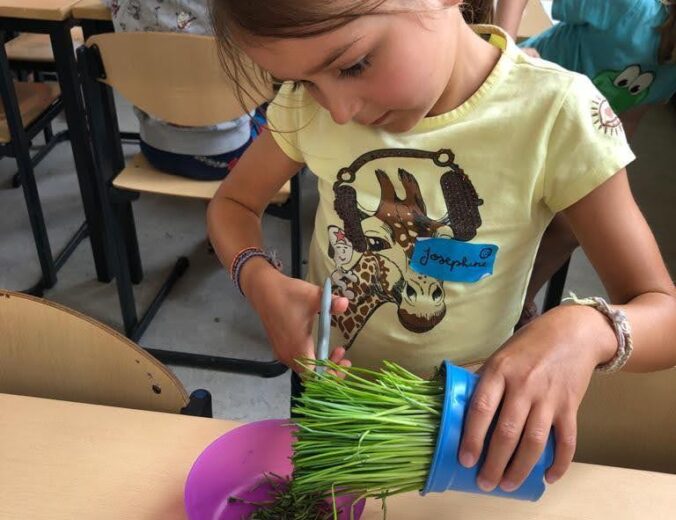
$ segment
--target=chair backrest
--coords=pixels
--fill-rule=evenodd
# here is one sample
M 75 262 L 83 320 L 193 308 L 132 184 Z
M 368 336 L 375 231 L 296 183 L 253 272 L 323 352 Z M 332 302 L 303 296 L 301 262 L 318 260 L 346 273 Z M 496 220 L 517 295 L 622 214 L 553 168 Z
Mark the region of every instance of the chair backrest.
M 100 55 L 103 74 L 100 80 L 117 90 L 130 102 L 152 116 L 177 125 L 188 126 L 208 126 L 237 118 L 245 113 L 234 86 L 225 73 L 218 56 L 216 39 L 212 37 L 170 32 L 124 32 L 100 34 L 90 37 L 85 44 L 91 48 L 95 46 Z M 244 88 L 254 99 L 245 98 L 248 111 L 267 99 L 271 95 L 272 89 L 258 84 L 258 89 L 266 95 L 262 97 L 255 95 L 253 87 Z
M 578 445 L 575 457 L 577 461 L 655 471 L 676 473 L 676 368 L 653 373 L 637 374 L 624 372 L 611 375 L 598 374 L 594 376 L 578 413 Z
M 525 7 L 521 22 L 517 32 L 517 39 L 527 38 L 535 35 L 551 27 L 553 23 L 543 6 L 541 0 L 529 0 Z
M 86 316 L 51 302 L 22 294 L 0 290 L 0 392 L 114 406 L 177 413 L 188 404 L 189 399 L 185 388 L 167 368 L 137 345 L 110 328 Z

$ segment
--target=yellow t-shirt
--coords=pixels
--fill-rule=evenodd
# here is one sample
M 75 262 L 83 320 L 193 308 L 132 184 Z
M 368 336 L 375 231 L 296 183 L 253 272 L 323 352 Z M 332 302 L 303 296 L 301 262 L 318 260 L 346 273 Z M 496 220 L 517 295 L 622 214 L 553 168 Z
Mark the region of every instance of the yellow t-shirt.
M 539 241 L 552 216 L 581 199 L 634 159 L 619 121 L 603 97 L 586 77 L 524 55 L 500 29 L 490 26 L 477 26 L 475 30 L 503 51 L 497 65 L 477 92 L 459 107 L 447 113 L 422 119 L 412 130 L 398 135 L 353 123 L 336 125 L 327 111 L 319 106 L 302 86 L 296 89 L 285 84 L 267 112 L 277 145 L 292 159 L 306 164 L 318 178 L 319 202 L 310 254 L 309 280 L 319 285 L 330 275 L 335 293 L 344 295 L 351 301 L 346 315 L 333 319 L 331 344 L 348 346 L 348 357 L 358 366 L 375 367 L 386 358 L 426 377 L 445 359 L 461 364 L 484 360 L 510 337 L 521 309 Z M 454 275 L 493 253 L 492 275 L 488 266 L 477 281 L 448 280 L 425 274 L 411 266 L 416 246 L 423 247 L 427 238 L 443 238 L 467 248 L 480 247 L 463 260 L 464 248 L 456 259 Z

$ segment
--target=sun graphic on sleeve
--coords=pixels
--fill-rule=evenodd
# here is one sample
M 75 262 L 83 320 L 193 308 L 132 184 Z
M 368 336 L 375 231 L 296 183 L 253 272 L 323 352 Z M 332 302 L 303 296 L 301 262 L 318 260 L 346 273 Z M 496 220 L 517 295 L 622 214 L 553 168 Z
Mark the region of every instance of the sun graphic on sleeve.
M 623 134 L 624 130 L 620 119 L 614 111 L 606 98 L 602 96 L 597 96 L 592 103 L 592 116 L 595 127 L 599 130 L 601 130 L 607 135 L 618 135 Z

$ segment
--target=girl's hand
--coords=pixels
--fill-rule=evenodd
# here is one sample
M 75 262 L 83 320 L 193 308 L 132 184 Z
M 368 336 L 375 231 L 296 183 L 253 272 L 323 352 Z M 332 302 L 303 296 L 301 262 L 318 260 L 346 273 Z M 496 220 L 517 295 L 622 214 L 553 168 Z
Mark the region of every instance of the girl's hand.
M 329 359 L 335 363 L 344 367 L 350 367 L 352 364 L 350 360 L 345 358 L 346 353 L 346 349 L 342 346 L 334 349 L 329 357 Z M 332 370 L 327 371 L 341 378 L 345 378 L 345 374 L 343 372 Z
M 563 475 L 571 463 L 575 450 L 577 433 L 576 422 L 577 411 L 590 381 L 594 368 L 612 358 L 616 349 L 616 341 L 612 328 L 598 311 L 585 306 L 564 306 L 553 309 L 524 327 L 504 344 L 484 365 L 480 371 L 481 376 L 472 399 L 465 425 L 459 454 L 460 462 L 467 467 L 474 467 L 482 450 L 487 431 L 501 403 L 501 407 L 485 460 L 479 473 L 477 483 L 482 490 L 490 491 L 499 485 L 504 491 L 512 491 L 520 486 L 542 454 L 552 426 L 555 432 L 555 460 L 546 474 L 547 482 L 552 483 Z
M 290 278 L 268 266 L 257 270 L 255 276 L 250 275 L 243 287 L 245 293 L 261 319 L 275 354 L 279 361 L 300 373 L 303 369 L 293 360 L 303 358 L 315 359 L 315 344 L 312 334 L 313 326 L 317 319 L 320 310 L 322 288 L 299 279 Z M 331 312 L 335 314 L 346 312 L 348 304 L 347 297 L 333 296 Z M 330 357 L 338 363 L 344 355 L 344 350 L 336 349 Z

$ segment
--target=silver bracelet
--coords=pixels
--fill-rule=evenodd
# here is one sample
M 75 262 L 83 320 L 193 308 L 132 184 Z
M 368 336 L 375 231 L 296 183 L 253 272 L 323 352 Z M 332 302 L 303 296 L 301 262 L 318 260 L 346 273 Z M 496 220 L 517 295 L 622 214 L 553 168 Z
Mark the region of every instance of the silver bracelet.
M 626 364 L 633 350 L 633 343 L 630 323 L 624 312 L 620 309 L 613 309 L 609 305 L 603 298 L 597 297 L 579 298 L 572 292 L 570 297 L 564 299 L 562 303 L 570 303 L 592 307 L 604 315 L 608 320 L 613 328 L 617 339 L 618 347 L 615 356 L 608 362 L 596 367 L 597 372 L 610 373 L 618 371 Z

